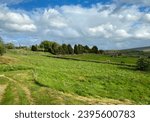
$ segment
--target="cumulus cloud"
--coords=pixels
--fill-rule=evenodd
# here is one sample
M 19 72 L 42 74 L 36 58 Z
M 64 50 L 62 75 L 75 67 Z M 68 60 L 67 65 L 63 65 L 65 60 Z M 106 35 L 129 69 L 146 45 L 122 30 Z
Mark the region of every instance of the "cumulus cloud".
M 28 15 L 27 15 L 23 13 L 13 12 L 9 10 L 9 9 L 4 6 L 0 6 L 1 11 L 0 14 L 0 28 L 7 32 L 8 30 L 8 32 L 11 31 L 24 32 L 29 31 L 33 32 L 31 31 L 36 31 L 36 27 L 33 22 Z
M 41 18 L 39 18 L 41 23 L 41 21 L 46 24 L 46 26 L 54 28 L 59 28 L 57 29 L 67 27 L 66 21 L 63 16 L 62 18 L 61 15 L 57 10 L 53 9 L 47 9 L 49 10 L 45 10 L 42 16 L 38 16 Z
M 126 4 L 124 3 L 131 4 L 135 4 L 139 5 L 150 6 L 150 0 L 113 0 L 117 3 Z
M 127 30 L 120 29 L 119 30 L 115 30 L 117 31 L 115 32 L 117 37 L 122 39 L 123 38 L 129 38 L 131 35 L 130 34 L 125 31 Z
M 138 6 L 122 6 L 119 10 L 115 11 L 117 7 L 115 4 L 104 5 L 102 4 L 98 4 L 88 8 L 80 6 L 63 6 L 52 8 L 39 9 L 28 12 L 26 11 L 13 11 L 5 6 L 0 6 L 0 32 L 4 32 L 2 34 L 8 37 L 11 37 L 15 39 L 18 38 L 13 36 L 19 34 L 23 37 L 27 37 L 35 42 L 36 39 L 41 41 L 42 39 L 56 40 L 59 42 L 65 42 L 73 44 L 77 43 L 93 45 L 94 44 L 100 47 L 103 43 L 103 48 L 107 49 L 108 48 L 127 48 L 133 44 L 134 46 L 137 44 L 141 45 L 148 44 L 150 45 L 149 38 L 150 40 L 150 14 L 139 11 Z
M 89 28 L 89 33 L 90 35 L 102 37 L 109 38 L 113 36 L 113 32 L 115 31 L 116 27 L 111 24 L 105 24 L 103 25 L 98 26 L 91 28 Z
M 143 39 L 150 40 L 150 28 L 148 28 L 145 26 L 143 27 L 142 27 L 138 30 L 135 31 L 134 37 L 136 38 Z
M 143 18 L 145 18 L 143 19 L 149 23 L 150 23 L 150 14 L 148 13 L 149 14 L 145 14 Z

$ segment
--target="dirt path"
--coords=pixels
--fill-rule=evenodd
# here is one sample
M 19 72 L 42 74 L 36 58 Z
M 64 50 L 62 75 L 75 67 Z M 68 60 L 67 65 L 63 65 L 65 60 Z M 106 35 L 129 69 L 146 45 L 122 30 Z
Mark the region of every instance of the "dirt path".
M 5 94 L 5 89 L 7 88 L 7 84 L 3 85 L 0 85 L 0 103 L 3 97 L 4 92 Z

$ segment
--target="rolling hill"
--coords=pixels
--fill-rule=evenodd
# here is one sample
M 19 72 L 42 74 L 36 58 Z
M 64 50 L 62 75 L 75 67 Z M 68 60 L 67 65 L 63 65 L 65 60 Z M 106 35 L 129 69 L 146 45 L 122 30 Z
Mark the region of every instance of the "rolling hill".
M 150 50 L 150 46 L 145 46 L 147 47 L 140 47 L 128 49 L 123 49 L 126 51 L 140 51 L 149 52 Z

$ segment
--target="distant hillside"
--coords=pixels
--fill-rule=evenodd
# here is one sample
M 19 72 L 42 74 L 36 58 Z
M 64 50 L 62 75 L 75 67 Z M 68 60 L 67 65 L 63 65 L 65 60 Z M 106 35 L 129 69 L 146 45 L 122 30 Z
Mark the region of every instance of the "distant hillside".
M 127 51 L 127 50 L 130 51 L 140 51 L 149 52 L 150 50 L 150 46 L 146 46 L 148 47 L 141 47 L 128 49 L 124 49 Z
M 117 56 L 121 54 L 121 55 L 133 57 L 138 57 L 142 56 L 146 57 L 150 57 L 150 46 L 145 46 L 147 47 L 140 47 L 127 49 L 117 50 L 109 50 L 105 51 L 105 54 L 108 55 L 113 56 Z

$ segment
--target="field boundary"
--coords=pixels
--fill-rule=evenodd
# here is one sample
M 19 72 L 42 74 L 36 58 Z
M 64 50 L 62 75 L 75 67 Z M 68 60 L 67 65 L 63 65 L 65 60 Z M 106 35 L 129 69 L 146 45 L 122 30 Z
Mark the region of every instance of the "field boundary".
M 116 65 L 125 66 L 131 67 L 135 67 L 137 66 L 133 64 L 119 63 L 107 61 L 100 61 L 92 60 L 88 60 L 76 58 L 71 58 L 59 56 L 48 56 L 48 57 L 61 59 L 70 60 L 80 61 L 89 62 L 97 63 L 108 64 Z

